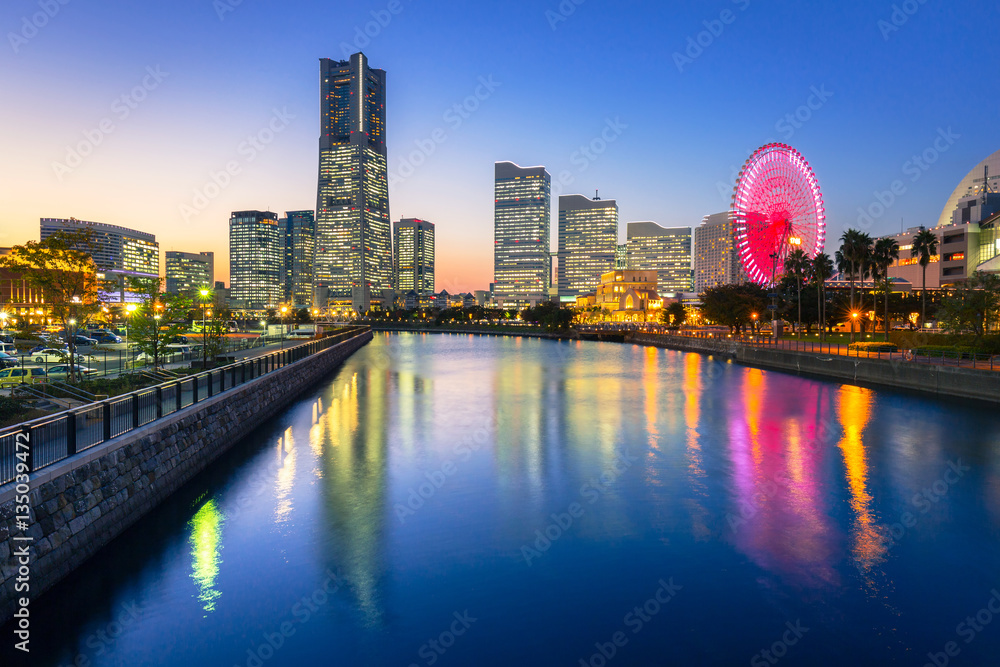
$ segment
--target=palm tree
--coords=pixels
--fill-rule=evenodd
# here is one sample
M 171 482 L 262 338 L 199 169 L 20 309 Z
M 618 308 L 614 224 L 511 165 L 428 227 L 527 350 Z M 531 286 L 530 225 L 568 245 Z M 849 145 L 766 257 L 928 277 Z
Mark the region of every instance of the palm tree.
M 872 240 L 869 235 L 854 229 L 847 229 L 841 237 L 842 247 L 836 254 L 838 269 L 843 273 L 847 273 L 850 284 L 850 296 L 851 342 L 854 342 L 854 323 L 858 309 L 855 303 L 855 280 L 862 280 L 868 275 L 872 248 Z
M 922 268 L 922 298 L 921 327 L 923 327 L 926 317 L 926 270 L 932 256 L 937 254 L 938 246 L 937 236 L 931 231 L 921 226 L 919 231 L 914 237 L 912 241 L 911 252 L 911 258 L 919 258 L 919 263 Z
M 784 269 L 785 273 L 791 276 L 796 280 L 797 288 L 798 316 L 798 335 L 801 336 L 802 317 L 801 310 L 801 293 L 803 281 L 807 279 L 811 267 L 811 263 L 807 254 L 800 248 L 795 248 L 786 258 L 784 264 Z
M 823 253 L 819 253 L 812 260 L 811 272 L 813 279 L 817 282 L 820 335 L 821 342 L 825 336 L 825 281 L 832 275 L 834 267 L 833 262 L 827 254 Z
M 889 321 L 889 300 L 890 282 L 888 272 L 889 268 L 899 259 L 899 247 L 895 239 L 889 237 L 876 240 L 872 253 L 873 274 L 877 274 L 877 278 L 884 280 L 884 313 L 885 339 L 888 343 L 890 326 Z

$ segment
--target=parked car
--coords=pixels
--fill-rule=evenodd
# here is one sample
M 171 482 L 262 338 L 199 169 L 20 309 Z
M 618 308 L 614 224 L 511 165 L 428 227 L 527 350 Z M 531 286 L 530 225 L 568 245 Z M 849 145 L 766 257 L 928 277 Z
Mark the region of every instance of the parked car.
M 44 369 L 33 367 L 27 367 L 25 368 L 9 368 L 0 370 L 0 387 L 41 382 L 45 382 L 46 372 Z
M 9 368 L 14 367 L 19 365 L 19 362 L 17 358 L 11 355 L 4 353 L 0 352 L 0 368 Z
M 12 355 L 16 355 L 16 346 L 12 343 L 8 343 L 0 342 L 0 352 Z
M 103 333 L 99 334 L 93 334 L 98 343 L 103 344 L 115 344 L 122 343 L 123 339 L 115 334 L 107 333 Z
M 187 336 L 183 335 L 176 335 L 167 340 L 167 344 L 187 344 L 190 342 Z
M 13 344 L 15 339 L 14 340 L 14 336 L 7 334 L 0 334 L 0 342 L 4 343 Z
M 50 348 L 34 349 L 30 354 L 30 358 L 36 363 L 63 362 L 68 359 L 69 353 L 68 348 Z
M 80 334 L 76 334 L 74 338 L 75 345 L 80 346 L 89 346 L 97 344 L 97 341 L 94 339 Z
M 51 367 L 46 372 L 47 377 L 51 379 L 64 380 L 69 377 L 70 364 L 64 364 Z M 78 365 L 76 367 L 78 376 L 80 375 L 87 377 L 95 375 L 97 370 L 86 366 Z

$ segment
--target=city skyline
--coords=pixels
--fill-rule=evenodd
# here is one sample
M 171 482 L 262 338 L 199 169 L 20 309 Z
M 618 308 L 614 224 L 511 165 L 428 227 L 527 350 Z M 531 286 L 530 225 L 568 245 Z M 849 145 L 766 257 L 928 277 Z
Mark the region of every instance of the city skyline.
M 601 3 L 580 4 L 565 17 L 557 6 L 516 4 L 491 21 L 495 36 L 441 45 L 439 53 L 414 55 L 401 38 L 413 30 L 440 34 L 446 24 L 478 36 L 485 9 L 413 6 L 327 8 L 307 2 L 281 11 L 243 4 L 222 12 L 193 1 L 170 8 L 147 7 L 131 18 L 104 6 L 82 10 L 68 4 L 27 42 L 10 43 L 11 92 L 27 104 L 2 111 L 7 127 L 18 127 L 3 174 L 6 214 L 0 246 L 21 242 L 40 217 L 74 217 L 141 229 L 156 235 L 163 250 L 212 251 L 227 283 L 226 222 L 234 210 L 306 210 L 315 207 L 316 57 L 342 59 L 359 50 L 388 73 L 387 142 L 392 218 L 417 217 L 435 220 L 438 227 L 438 284 L 450 292 L 483 289 L 491 279 L 491 165 L 497 161 L 545 165 L 552 175 L 553 208 L 559 194 L 616 193 L 623 221 L 649 220 L 665 227 L 696 227 L 703 216 L 725 209 L 738 166 L 769 138 L 793 143 L 811 161 L 826 192 L 831 239 L 859 220 L 859 209 L 876 211 L 867 230 L 878 236 L 936 220 L 954 186 L 999 143 L 986 100 L 994 74 L 977 67 L 961 44 L 986 38 L 986 29 L 973 18 L 983 3 L 964 3 L 961 7 L 926 5 L 894 22 L 892 8 L 850 2 L 834 8 L 795 7 L 776 14 L 742 1 L 667 10 L 654 6 L 611 15 Z M 277 54 L 227 53 L 241 39 L 302 22 L 301 36 Z M 586 80 L 613 72 L 626 87 L 642 84 L 634 99 L 588 96 Z M 213 38 L 205 54 L 180 47 L 171 35 L 182 22 L 193 35 Z M 606 26 L 634 28 L 636 38 L 616 37 L 598 54 L 586 47 Z M 12 35 L 36 5 L 22 3 L 2 10 Z M 731 80 L 731 62 L 750 62 L 748 80 Z M 119 31 L 149 31 L 156 39 L 110 40 Z M 332 14 L 343 27 L 328 34 L 313 26 Z M 837 36 L 837 46 L 813 42 L 816 30 Z M 500 40 L 519 47 L 502 57 L 490 52 Z M 106 42 L 108 49 L 89 49 L 83 37 Z M 776 48 L 762 46 L 769 34 L 783 35 Z M 58 113 L 67 94 L 73 99 L 72 114 Z M 834 65 L 828 56 L 831 48 L 848 54 Z M 560 93 L 534 103 L 545 86 Z M 718 19 L 725 7 L 733 11 L 731 24 Z M 890 188 L 898 179 L 906 191 L 898 196 Z M 551 67 L 524 67 L 539 58 Z M 658 41 L 643 41 L 655 25 Z M 795 53 L 796 68 L 787 67 L 787 54 Z M 945 60 L 948 70 L 927 66 Z M 434 65 L 446 61 L 446 77 Z

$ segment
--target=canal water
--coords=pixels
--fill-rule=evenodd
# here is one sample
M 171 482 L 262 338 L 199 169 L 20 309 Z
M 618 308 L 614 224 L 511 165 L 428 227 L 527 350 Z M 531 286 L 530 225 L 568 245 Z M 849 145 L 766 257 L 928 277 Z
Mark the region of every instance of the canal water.
M 1000 417 L 994 408 L 851 386 L 738 366 L 712 357 L 627 345 L 459 335 L 381 334 L 310 394 L 302 398 L 34 605 L 32 665 L 234 665 L 309 665 L 489 666 L 496 665 L 1000 665 Z

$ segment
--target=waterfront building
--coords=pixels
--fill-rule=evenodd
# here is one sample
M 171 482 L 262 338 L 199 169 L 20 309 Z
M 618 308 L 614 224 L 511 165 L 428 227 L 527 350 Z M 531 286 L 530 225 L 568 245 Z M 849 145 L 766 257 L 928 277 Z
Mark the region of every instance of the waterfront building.
M 964 280 L 976 269 L 980 253 L 980 226 L 976 224 L 950 224 L 929 229 L 937 237 L 938 253 L 931 256 L 926 273 L 926 288 L 935 289 Z M 899 247 L 899 258 L 889 269 L 889 276 L 911 283 L 916 289 L 923 286 L 923 270 L 919 263 L 919 258 L 911 256 L 913 238 L 921 231 L 922 227 L 915 227 L 889 237 L 895 239 Z
M 388 190 L 385 116 L 386 74 L 384 70 L 371 68 L 364 53 L 356 53 L 347 61 L 320 59 L 320 85 L 321 131 L 319 142 L 319 167 L 316 214 L 315 284 L 326 302 L 320 305 L 339 308 L 349 299 L 354 312 L 366 312 L 370 308 L 372 296 L 392 287 L 392 256 Z
M 87 231 L 91 233 L 91 248 L 79 248 L 90 253 L 98 270 L 104 272 L 120 272 L 159 276 L 159 247 L 154 235 L 125 227 L 95 222 L 83 221 L 75 219 L 40 218 L 40 239 L 44 240 L 53 234 L 60 231 L 72 232 Z
M 494 274 L 494 295 L 497 305 L 506 308 L 519 308 L 540 303 L 548 298 L 551 269 L 550 257 L 551 177 L 543 166 L 521 167 L 511 162 L 496 162 L 495 167 Z
M 660 293 L 675 293 L 691 292 L 693 285 L 692 254 L 692 231 L 690 227 L 674 228 L 665 228 L 653 222 L 631 222 L 626 225 L 628 255 L 627 268 L 634 270 L 657 271 L 657 286 Z
M 396 288 L 401 291 L 413 291 L 418 295 L 433 293 L 435 284 L 435 227 L 433 223 L 415 218 L 406 218 L 394 223 L 393 246 L 394 271 Z
M 699 294 L 709 287 L 728 284 L 739 284 L 747 279 L 735 248 L 733 223 L 729 211 L 705 216 L 700 226 L 694 230 L 694 291 Z
M 558 292 L 560 301 L 574 304 L 576 297 L 594 290 L 605 272 L 614 271 L 618 240 L 618 208 L 615 200 L 590 199 L 582 195 L 560 195 L 559 200 L 558 243 Z
M 214 276 L 214 252 L 193 253 L 177 251 L 165 251 L 165 270 L 166 274 L 165 291 L 174 294 L 192 294 L 203 288 L 210 288 L 215 283 Z
M 282 300 L 297 308 L 310 307 L 313 303 L 313 276 L 316 230 L 315 214 L 312 210 L 287 211 L 284 218 L 279 219 L 279 230 L 282 248 Z
M 230 275 L 230 297 L 234 308 L 258 312 L 276 307 L 281 303 L 284 292 L 282 285 L 283 269 L 283 259 L 281 235 L 277 215 L 269 211 L 248 210 L 232 212 L 229 225 Z
M 658 292 L 656 270 L 630 270 L 615 270 L 602 274 L 592 302 L 589 294 L 578 295 L 575 300 L 578 307 L 586 307 L 592 304 L 600 307 L 612 321 L 629 322 L 659 322 L 663 301 Z
M 997 206 L 997 200 L 995 195 L 1000 189 L 1000 151 L 997 151 L 972 168 L 956 187 L 945 204 L 938 221 L 937 226 L 945 226 L 962 222 L 973 223 L 978 223 L 1000 210 Z M 975 200 L 977 195 L 981 196 L 985 193 L 994 194 L 986 203 L 988 207 L 993 207 L 992 211 L 969 212 L 956 218 L 956 211 L 963 208 L 961 200 L 966 200 L 966 208 L 973 208 L 968 200 Z

